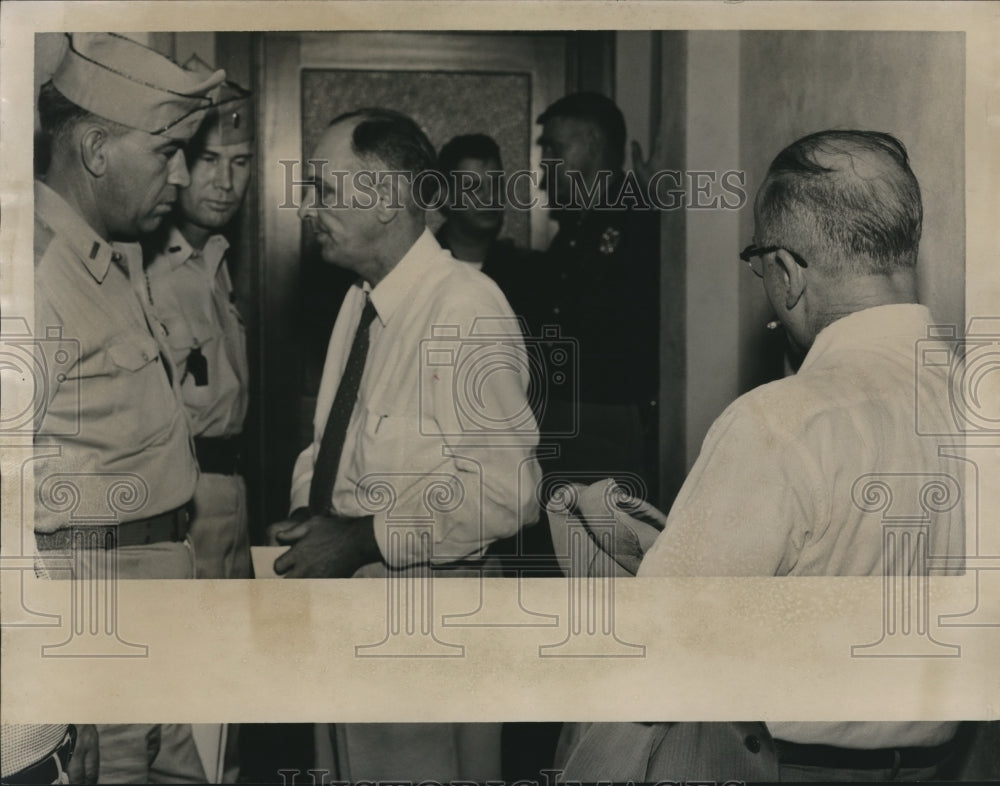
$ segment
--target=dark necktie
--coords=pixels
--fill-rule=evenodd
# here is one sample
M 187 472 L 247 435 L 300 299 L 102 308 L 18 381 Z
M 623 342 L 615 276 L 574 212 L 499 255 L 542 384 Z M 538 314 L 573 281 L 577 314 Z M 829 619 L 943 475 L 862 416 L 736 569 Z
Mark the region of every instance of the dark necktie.
M 376 310 L 370 299 L 366 295 L 366 302 L 326 424 L 314 466 L 309 498 L 309 509 L 315 515 L 322 515 L 330 510 L 334 485 L 350 419 L 357 399 L 369 346 L 369 327 L 377 314 Z

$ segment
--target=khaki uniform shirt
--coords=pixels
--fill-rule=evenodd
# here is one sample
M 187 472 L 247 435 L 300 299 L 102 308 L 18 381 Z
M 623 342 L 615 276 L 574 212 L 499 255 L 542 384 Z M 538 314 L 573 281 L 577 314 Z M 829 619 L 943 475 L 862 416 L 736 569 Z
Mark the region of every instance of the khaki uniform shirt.
M 105 242 L 61 197 L 42 183 L 35 183 L 35 336 L 42 360 L 41 389 L 35 416 L 35 445 L 51 447 L 35 463 L 36 490 L 35 529 L 46 533 L 78 523 L 115 523 L 150 517 L 186 504 L 193 494 L 198 472 L 187 422 L 174 384 L 176 374 L 166 358 L 162 326 L 140 297 L 145 286 L 139 245 L 114 245 Z
M 248 375 L 245 326 L 233 302 L 233 288 L 226 263 L 227 241 L 222 235 L 212 235 L 201 252 L 193 249 L 178 229 L 171 227 L 165 247 L 147 267 L 152 301 L 168 332 L 167 340 L 173 361 L 179 371 L 181 393 L 194 435 L 200 437 L 234 436 L 241 434 L 248 404 Z M 202 364 L 200 358 L 189 363 L 190 358 L 204 357 L 203 374 L 194 368 L 194 363 Z

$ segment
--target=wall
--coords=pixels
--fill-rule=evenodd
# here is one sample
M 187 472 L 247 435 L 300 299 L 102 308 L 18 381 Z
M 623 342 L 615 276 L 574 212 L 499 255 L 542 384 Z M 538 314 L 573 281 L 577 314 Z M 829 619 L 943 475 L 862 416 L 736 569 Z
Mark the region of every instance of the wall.
M 686 327 L 686 462 L 689 469 L 698 454 L 703 436 L 714 419 L 739 393 L 735 373 L 739 355 L 739 300 L 741 268 L 736 262 L 740 241 L 740 213 L 730 210 L 687 210 L 685 253 L 687 270 Z M 686 171 L 722 171 L 739 169 L 739 32 L 693 32 L 688 34 L 686 139 Z

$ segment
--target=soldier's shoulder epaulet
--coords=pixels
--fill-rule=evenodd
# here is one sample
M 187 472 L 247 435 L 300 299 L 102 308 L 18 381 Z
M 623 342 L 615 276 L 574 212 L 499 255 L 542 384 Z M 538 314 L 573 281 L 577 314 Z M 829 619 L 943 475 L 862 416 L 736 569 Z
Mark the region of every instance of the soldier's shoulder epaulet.
M 34 234 L 33 243 L 34 263 L 36 267 L 39 265 L 55 236 L 54 232 L 47 224 L 36 218 L 34 225 Z

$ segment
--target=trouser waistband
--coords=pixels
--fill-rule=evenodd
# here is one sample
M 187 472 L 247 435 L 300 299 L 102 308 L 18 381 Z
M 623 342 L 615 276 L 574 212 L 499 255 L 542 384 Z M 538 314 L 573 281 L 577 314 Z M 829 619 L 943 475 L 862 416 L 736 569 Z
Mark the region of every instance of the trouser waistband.
M 186 538 L 189 526 L 189 517 L 187 507 L 183 506 L 152 517 L 113 525 L 74 526 L 49 533 L 35 532 L 37 545 L 40 551 L 66 550 L 77 548 L 102 548 L 108 550 L 113 548 L 167 542 L 180 542 Z
M 857 749 L 815 744 L 802 744 L 775 739 L 774 743 L 778 759 L 781 764 L 786 764 L 836 769 L 877 770 L 921 769 L 935 766 L 945 761 L 953 750 L 952 742 L 936 746 L 869 749 Z

